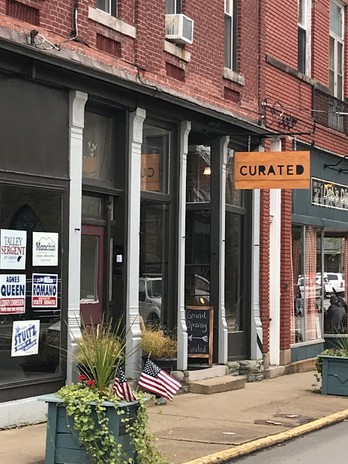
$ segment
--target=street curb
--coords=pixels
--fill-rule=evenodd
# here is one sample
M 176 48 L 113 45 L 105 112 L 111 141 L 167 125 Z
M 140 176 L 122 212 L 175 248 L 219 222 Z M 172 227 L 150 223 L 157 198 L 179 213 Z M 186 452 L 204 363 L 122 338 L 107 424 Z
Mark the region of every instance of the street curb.
M 303 425 L 295 427 L 287 431 L 265 437 L 216 453 L 182 463 L 185 464 L 223 464 L 239 457 L 246 456 L 256 451 L 277 445 L 306 434 L 348 419 L 348 409 L 346 409 Z

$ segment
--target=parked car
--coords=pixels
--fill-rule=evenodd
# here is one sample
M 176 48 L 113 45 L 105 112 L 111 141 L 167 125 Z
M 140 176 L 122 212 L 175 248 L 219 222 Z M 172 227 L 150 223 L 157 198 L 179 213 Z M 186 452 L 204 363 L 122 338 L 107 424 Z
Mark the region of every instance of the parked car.
M 334 293 L 341 294 L 345 292 L 345 281 L 342 273 L 338 273 L 324 272 L 324 278 L 325 276 L 328 280 L 331 286 L 331 294 Z
M 306 294 L 306 298 L 320 298 L 322 293 L 322 290 L 321 283 L 317 277 L 315 279 L 311 279 L 308 277 L 304 278 L 303 276 L 299 276 L 298 278 L 297 285 L 298 289 L 299 289 L 301 294 L 301 298 L 304 298 Z
M 139 313 L 143 318 L 145 323 L 153 323 L 155 324 L 160 323 L 161 319 L 162 293 L 162 276 L 142 276 L 139 280 Z

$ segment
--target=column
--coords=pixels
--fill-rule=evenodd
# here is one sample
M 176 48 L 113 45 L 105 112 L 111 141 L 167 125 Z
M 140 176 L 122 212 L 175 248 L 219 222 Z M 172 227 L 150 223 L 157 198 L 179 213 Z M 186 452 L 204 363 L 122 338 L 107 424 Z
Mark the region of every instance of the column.
M 70 169 L 69 223 L 68 290 L 68 323 L 67 346 L 67 383 L 71 383 L 74 379 L 75 375 L 74 362 L 74 352 L 76 345 L 75 339 L 81 336 L 80 325 L 81 327 L 80 310 L 80 274 L 81 252 L 81 223 L 82 183 L 82 170 L 83 136 L 85 106 L 88 96 L 86 93 L 79 91 L 71 91 L 69 97 L 69 105 L 70 145 L 69 149 Z

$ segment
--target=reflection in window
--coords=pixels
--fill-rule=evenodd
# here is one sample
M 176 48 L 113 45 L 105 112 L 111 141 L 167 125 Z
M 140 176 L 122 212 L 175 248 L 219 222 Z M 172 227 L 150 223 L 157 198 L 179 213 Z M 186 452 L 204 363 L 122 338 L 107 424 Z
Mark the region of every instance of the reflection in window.
M 113 182 L 115 177 L 114 166 L 114 157 L 112 152 L 113 140 L 113 122 L 112 118 L 103 116 L 95 113 L 86 112 L 85 117 L 85 124 L 83 136 L 83 177 L 100 180 L 101 181 Z
M 168 174 L 170 150 L 171 132 L 165 129 L 144 123 L 143 135 L 143 139 L 141 159 L 141 190 L 154 192 L 169 193 L 169 183 L 168 181 L 169 173 Z
M 145 322 L 166 324 L 167 320 L 167 304 L 168 272 L 168 206 L 147 201 L 143 201 L 141 207 L 140 242 L 140 268 L 139 291 L 139 311 Z
M 227 163 L 226 170 L 226 204 L 235 206 L 244 207 L 243 199 L 244 199 L 242 190 L 236 190 L 234 187 L 234 150 L 228 149 Z
M 98 290 L 98 261 L 99 237 L 90 235 L 82 235 L 81 240 L 81 288 L 80 297 L 83 303 L 87 301 L 90 302 L 95 302 L 99 301 Z
M 242 314 L 242 295 L 241 280 L 242 272 L 243 228 L 242 230 L 243 217 L 226 211 L 225 256 L 225 299 L 226 321 L 229 332 L 236 332 L 244 329 L 242 325 L 243 321 Z
M 197 146 L 190 146 L 187 158 L 187 197 L 186 202 L 210 202 L 210 197 L 211 165 L 210 160 L 211 152 L 210 147 L 201 145 Z
M 87 218 L 98 218 L 102 219 L 103 217 L 102 203 L 102 199 L 99 197 L 90 196 L 86 195 L 82 195 L 82 217 Z
M 186 220 L 186 257 L 185 280 L 185 290 L 186 294 L 185 301 L 186 305 L 210 305 L 210 211 L 187 211 Z

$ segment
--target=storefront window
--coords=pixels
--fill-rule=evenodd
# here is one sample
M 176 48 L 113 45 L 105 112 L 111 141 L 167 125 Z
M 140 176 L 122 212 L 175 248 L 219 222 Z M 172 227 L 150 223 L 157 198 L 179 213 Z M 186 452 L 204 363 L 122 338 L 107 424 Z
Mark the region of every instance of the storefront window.
M 153 202 L 143 201 L 141 207 L 140 240 L 140 266 L 139 289 L 139 313 L 143 318 L 145 323 L 167 325 L 168 297 L 168 209 L 168 205 L 162 204 L 157 204 Z
M 225 299 L 226 321 L 229 332 L 236 332 L 244 329 L 243 325 L 242 310 L 242 290 L 241 286 L 242 278 L 242 271 L 243 231 L 242 229 L 243 217 L 226 211 L 226 226 L 225 249 Z
M 210 242 L 211 238 L 210 223 L 210 211 L 192 211 L 188 210 L 186 216 L 186 259 L 185 286 L 186 296 L 185 301 L 186 305 L 210 305 Z
M 211 150 L 209 146 L 198 145 L 200 146 L 190 146 L 187 158 L 187 197 L 186 201 L 195 203 L 206 202 L 210 202 L 211 164 L 210 162 Z
M 61 249 L 63 224 L 62 223 L 62 192 L 16 186 L 0 185 L 0 216 L 1 232 L 0 277 L 1 281 L 0 302 L 0 342 L 1 352 L 0 375 L 0 385 L 23 380 L 32 379 L 59 372 L 59 356 L 61 343 L 62 277 L 62 260 Z
M 141 159 L 141 191 L 147 191 L 154 192 L 169 193 L 169 169 L 170 149 L 172 134 L 169 130 L 152 125 L 144 124 L 143 135 L 143 139 Z
M 236 190 L 234 187 L 234 150 L 228 149 L 227 159 L 226 174 L 226 204 L 235 206 L 244 207 L 244 201 L 243 190 Z
M 114 183 L 115 175 L 114 161 L 115 157 L 112 152 L 113 142 L 113 119 L 96 113 L 85 112 L 85 124 L 83 138 L 83 177 L 93 179 L 110 183 Z

